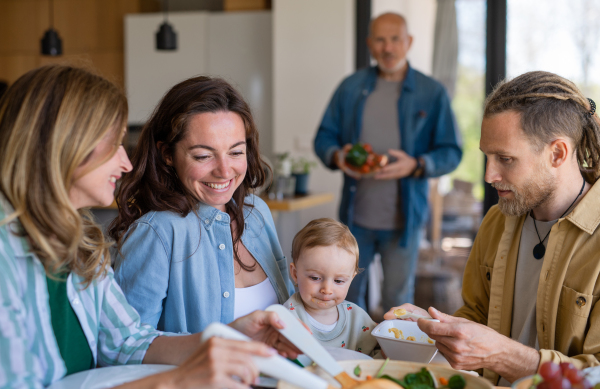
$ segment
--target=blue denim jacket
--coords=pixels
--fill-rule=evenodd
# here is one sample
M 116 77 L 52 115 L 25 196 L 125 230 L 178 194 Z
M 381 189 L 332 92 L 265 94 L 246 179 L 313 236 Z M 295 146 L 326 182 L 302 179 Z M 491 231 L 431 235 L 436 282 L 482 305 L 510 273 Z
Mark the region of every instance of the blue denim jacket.
M 402 150 L 413 157 L 422 157 L 425 162 L 425 172 L 422 178 L 409 177 L 401 179 L 402 210 L 405 222 L 404 234 L 399 244 L 405 246 L 412 234 L 417 232 L 428 218 L 428 190 L 427 177 L 436 177 L 450 172 L 457 167 L 462 157 L 461 140 L 446 91 L 440 83 L 409 66 L 398 101 L 399 125 Z M 374 90 L 378 76 L 376 66 L 358 71 L 344 80 L 335 92 L 326 110 L 314 141 L 315 152 L 327 167 L 337 169 L 332 160 L 334 152 L 347 144 L 354 144 L 360 140 L 365 102 L 370 93 Z M 356 180 L 344 174 L 344 182 L 339 214 L 340 220 L 348 225 L 352 224 Z
M 129 303 L 139 312 L 142 322 L 169 332 L 197 333 L 213 322 L 229 323 L 233 321 L 235 293 L 233 250 L 229 215 L 201 202 L 196 212 L 190 212 L 185 218 L 173 212 L 149 212 L 136 221 L 127 232 L 120 253 L 113 251 L 116 269 L 115 278 L 121 287 Z M 244 206 L 245 228 L 241 238 L 244 245 L 262 267 L 271 282 L 280 303 L 284 303 L 294 291 L 289 275 L 285 257 L 280 246 L 271 213 L 264 201 L 253 195 L 246 197 L 246 204 L 254 204 L 254 208 Z

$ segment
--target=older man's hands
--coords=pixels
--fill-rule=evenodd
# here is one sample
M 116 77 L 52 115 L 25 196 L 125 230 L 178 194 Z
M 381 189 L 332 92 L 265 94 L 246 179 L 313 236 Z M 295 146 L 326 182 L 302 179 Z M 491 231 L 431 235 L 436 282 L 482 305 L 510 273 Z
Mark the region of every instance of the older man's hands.
M 412 174 L 417 166 L 417 160 L 402 150 L 389 149 L 388 152 L 389 156 L 395 158 L 395 162 L 390 162 L 375 174 L 374 178 L 380 180 L 394 180 L 404 178 Z

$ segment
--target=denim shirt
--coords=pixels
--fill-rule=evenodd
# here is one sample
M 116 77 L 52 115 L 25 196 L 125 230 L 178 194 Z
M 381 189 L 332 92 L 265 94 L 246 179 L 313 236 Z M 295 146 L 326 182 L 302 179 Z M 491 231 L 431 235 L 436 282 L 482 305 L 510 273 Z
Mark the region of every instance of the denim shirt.
M 199 203 L 196 212 L 191 212 L 185 217 L 169 211 L 149 212 L 137 220 L 128 230 L 119 254 L 114 250 L 113 255 L 116 260 L 115 278 L 120 285 L 128 301 L 139 313 L 143 322 L 169 332 L 194 333 L 202 331 L 212 322 L 230 323 L 234 317 L 235 283 L 232 239 L 229 215 L 203 203 Z M 284 303 L 294 291 L 288 272 L 286 260 L 279 243 L 271 213 L 264 201 L 252 194 L 245 199 L 246 204 L 253 204 L 255 208 L 244 206 L 245 229 L 241 239 L 244 245 L 264 270 L 274 289 L 280 303 Z
M 454 170 L 460 162 L 462 155 L 460 136 L 447 94 L 442 84 L 419 72 L 409 66 L 397 104 L 401 145 L 402 150 L 412 157 L 421 157 L 425 162 L 424 176 L 418 178 L 408 177 L 401 179 L 402 210 L 405 222 L 404 232 L 400 244 L 404 246 L 428 218 L 428 186 L 426 178 L 440 176 Z M 335 92 L 325 112 L 314 141 L 315 152 L 324 164 L 331 169 L 338 169 L 332 161 L 333 153 L 347 144 L 354 144 L 360 140 L 364 107 L 367 98 L 374 90 L 378 75 L 376 66 L 360 70 L 343 80 Z M 340 221 L 352 226 L 356 179 L 344 174 L 344 183 L 339 213 Z

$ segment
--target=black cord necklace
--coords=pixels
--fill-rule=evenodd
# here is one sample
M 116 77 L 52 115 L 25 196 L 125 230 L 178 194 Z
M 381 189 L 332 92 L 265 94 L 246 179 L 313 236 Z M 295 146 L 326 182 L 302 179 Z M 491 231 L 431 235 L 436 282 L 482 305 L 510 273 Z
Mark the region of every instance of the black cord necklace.
M 542 259 L 545 254 L 546 248 L 543 243 L 550 234 L 551 230 L 547 233 L 543 240 L 541 239 L 537 227 L 535 218 L 532 217 L 535 229 L 539 240 L 540 238 L 540 243 L 535 246 L 533 250 L 533 255 L 536 260 Z M 563 214 L 559 218 L 559 219 L 563 217 L 570 209 L 575 203 L 584 190 L 585 184 L 585 178 L 583 184 L 579 193 L 575 199 Z

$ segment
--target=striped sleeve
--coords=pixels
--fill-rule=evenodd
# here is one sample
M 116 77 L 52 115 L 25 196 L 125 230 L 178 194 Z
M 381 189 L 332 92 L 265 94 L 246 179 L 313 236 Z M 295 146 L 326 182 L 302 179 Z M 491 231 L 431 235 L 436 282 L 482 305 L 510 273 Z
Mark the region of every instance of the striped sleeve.
M 136 311 L 127 301 L 119 286 L 115 281 L 112 269 L 110 269 L 108 275 L 103 279 L 98 281 L 99 293 L 101 295 L 100 314 L 98 326 L 98 362 L 99 366 L 130 364 L 141 364 L 148 348 L 154 339 L 163 334 L 149 325 L 141 325 L 140 317 Z
M 19 293 L 18 276 L 15 260 L 16 255 L 11 245 L 5 229 L 0 232 L 0 388 L 43 388 L 42 379 L 44 375 L 40 358 L 29 350 L 30 338 L 27 333 L 27 310 L 22 298 Z

